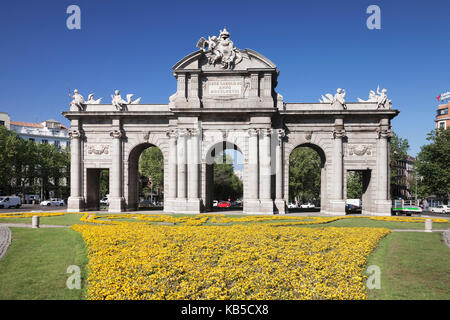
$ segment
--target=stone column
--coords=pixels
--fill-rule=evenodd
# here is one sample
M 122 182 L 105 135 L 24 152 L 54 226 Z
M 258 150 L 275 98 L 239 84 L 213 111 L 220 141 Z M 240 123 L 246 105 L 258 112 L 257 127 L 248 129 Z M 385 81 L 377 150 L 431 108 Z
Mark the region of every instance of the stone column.
M 188 154 L 187 153 L 188 161 L 188 212 L 193 213 L 200 213 L 200 202 L 199 191 L 200 179 L 199 173 L 200 169 L 199 138 L 201 134 L 200 130 L 196 129 L 189 129 L 189 138 L 187 146 Z
M 169 147 L 168 170 L 168 193 L 167 195 L 168 199 L 175 199 L 177 196 L 177 132 L 174 130 L 172 130 L 166 133 L 169 138 Z
M 189 180 L 188 191 L 188 198 L 194 200 L 199 200 L 199 163 L 200 165 L 199 156 L 199 136 L 200 132 L 196 129 L 192 129 L 189 133 L 190 133 L 188 144 L 188 176 Z
M 272 199 L 271 192 L 271 185 L 272 187 L 271 178 L 271 137 L 272 129 L 260 129 L 259 151 L 260 177 L 259 183 L 260 213 L 268 213 L 273 214 L 274 207 L 274 203 Z
M 285 131 L 282 129 L 277 129 L 277 142 L 275 150 L 276 156 L 276 176 L 275 205 L 279 214 L 286 214 L 286 207 L 285 202 L 283 196 L 283 140 L 285 136 Z
M 271 198 L 271 154 L 270 149 L 271 129 L 260 129 L 259 152 L 260 174 L 259 188 L 261 200 L 266 200 Z
M 378 131 L 377 152 L 377 168 L 378 172 L 377 177 L 377 198 L 375 201 L 375 209 L 373 213 L 374 215 L 383 216 L 387 216 L 391 215 L 391 204 L 389 192 L 390 175 L 389 168 L 389 140 L 392 134 L 389 124 L 388 119 L 382 119 L 380 127 Z
M 71 161 L 70 184 L 70 196 L 68 199 L 68 212 L 78 212 L 84 209 L 84 199 L 82 196 L 82 192 L 81 188 L 82 184 L 82 172 L 81 141 L 84 136 L 83 130 L 74 129 L 74 130 L 69 131 L 69 137 L 71 140 Z
M 258 160 L 258 138 L 259 130 L 255 129 L 249 129 L 248 132 L 249 137 L 248 140 L 248 174 L 247 172 L 248 178 L 248 200 L 257 200 L 259 195 L 259 183 Z
M 343 197 L 343 182 L 344 178 L 343 173 L 343 139 L 345 136 L 345 131 L 343 127 L 343 119 L 337 119 L 335 123 L 335 129 L 333 133 L 333 155 L 332 160 L 333 172 L 334 172 L 331 183 L 333 187 L 332 193 L 333 197 L 330 202 L 329 214 L 345 215 L 345 201 Z
M 186 168 L 187 162 L 187 137 L 188 133 L 187 129 L 180 129 L 178 135 L 177 151 L 178 163 L 177 173 L 178 177 L 177 182 L 177 196 L 178 200 L 186 201 L 187 195 L 187 172 Z
M 110 178 L 111 180 L 110 184 L 111 186 L 109 204 L 109 212 L 119 212 L 123 211 L 124 205 L 124 201 L 122 193 L 122 181 L 123 177 L 122 172 L 122 152 L 121 148 L 123 132 L 119 128 L 110 132 L 110 136 L 112 137 L 112 153 L 111 151 L 112 162 Z

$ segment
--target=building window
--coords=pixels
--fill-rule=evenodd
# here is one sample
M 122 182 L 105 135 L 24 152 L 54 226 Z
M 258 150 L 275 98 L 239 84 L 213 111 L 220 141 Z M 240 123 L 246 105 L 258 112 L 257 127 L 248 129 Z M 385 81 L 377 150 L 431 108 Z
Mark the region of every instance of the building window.
M 33 138 L 29 138 L 29 142 L 30 141 L 34 142 L 36 140 Z
M 58 147 L 60 147 L 60 141 L 56 140 L 55 142 L 55 146 Z
M 448 108 L 442 108 L 444 109 L 439 109 L 437 110 L 437 114 L 438 116 L 443 115 L 448 115 Z
M 446 122 L 444 121 L 442 121 L 438 123 L 439 129 L 444 129 L 445 131 L 446 127 Z
M 5 121 L 0 120 L 0 126 L 5 126 Z
M 48 140 L 44 139 L 42 140 L 42 144 L 48 144 Z

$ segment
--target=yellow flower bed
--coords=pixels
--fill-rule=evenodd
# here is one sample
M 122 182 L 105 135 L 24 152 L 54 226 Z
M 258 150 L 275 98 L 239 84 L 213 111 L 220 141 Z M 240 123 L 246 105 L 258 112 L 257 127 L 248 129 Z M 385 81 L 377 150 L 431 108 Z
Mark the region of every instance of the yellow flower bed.
M 389 229 L 373 228 L 317 228 L 277 227 L 266 224 L 234 225 L 230 226 L 171 226 L 124 222 L 114 225 L 73 225 L 73 229 L 81 233 L 88 247 L 89 262 L 88 299 L 362 299 L 366 298 L 363 272 L 367 257 L 381 238 L 389 233 Z

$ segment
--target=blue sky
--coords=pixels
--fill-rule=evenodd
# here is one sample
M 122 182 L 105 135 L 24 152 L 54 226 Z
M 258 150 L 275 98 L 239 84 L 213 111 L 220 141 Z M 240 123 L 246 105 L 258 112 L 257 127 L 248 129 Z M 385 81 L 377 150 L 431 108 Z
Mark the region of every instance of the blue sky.
M 283 95 L 286 102 L 316 102 L 322 94 L 335 91 L 339 87 L 347 89 L 347 101 L 356 101 L 358 97 L 366 99 L 369 91 L 379 85 L 386 88 L 395 108 L 402 112 L 392 123 L 394 130 L 402 137 L 408 139 L 411 146 L 410 154 L 415 155 L 426 142 L 426 134 L 433 129 L 438 94 L 450 91 L 449 66 L 450 1 L 360 1 L 356 0 L 330 1 L 245 0 L 237 1 L 174 0 L 170 1 L 55 0 L 25 1 L 1 1 L 0 8 L 0 38 L 3 46 L 0 52 L 0 111 L 8 112 L 13 120 L 33 122 L 54 118 L 68 124 L 61 114 L 69 105 L 68 89 L 78 88 L 85 97 L 93 91 L 107 103 L 115 88 L 142 98 L 141 103 L 167 103 L 169 97 L 177 88 L 170 68 L 184 56 L 196 50 L 195 45 L 200 36 L 216 35 L 225 26 L 230 31 L 232 40 L 238 48 L 256 50 L 273 61 L 280 71 L 277 91 Z M 66 9 L 71 3 L 81 7 L 81 30 L 68 30 L 66 26 Z M 366 7 L 376 3 L 381 9 L 381 30 L 369 30 L 366 26 Z

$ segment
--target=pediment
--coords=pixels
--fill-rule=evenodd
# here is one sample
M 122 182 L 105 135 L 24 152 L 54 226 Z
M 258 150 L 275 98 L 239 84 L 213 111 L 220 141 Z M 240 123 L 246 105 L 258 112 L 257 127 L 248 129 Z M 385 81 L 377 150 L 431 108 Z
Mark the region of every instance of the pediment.
M 199 50 L 188 55 L 175 64 L 173 67 L 174 72 L 191 70 L 212 71 L 223 72 L 236 71 L 247 71 L 250 69 L 263 69 L 276 70 L 276 65 L 271 61 L 259 53 L 250 49 L 246 49 L 237 51 L 242 55 L 242 59 L 230 69 L 224 69 L 220 63 L 209 63 L 207 54 L 209 53 Z

